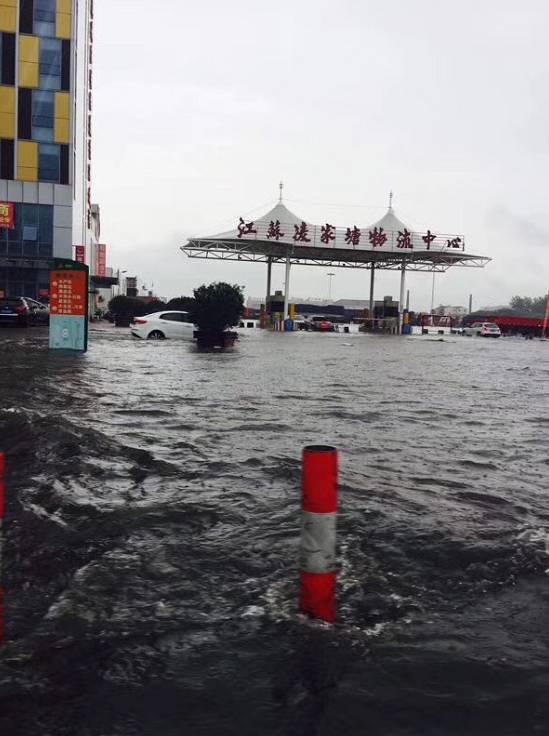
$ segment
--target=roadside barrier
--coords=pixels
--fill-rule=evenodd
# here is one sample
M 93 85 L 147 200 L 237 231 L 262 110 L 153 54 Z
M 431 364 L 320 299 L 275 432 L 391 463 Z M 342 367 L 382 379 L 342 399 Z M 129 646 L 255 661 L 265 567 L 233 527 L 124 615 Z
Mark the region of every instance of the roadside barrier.
M 333 623 L 336 616 L 336 530 L 338 453 L 335 447 L 321 445 L 311 445 L 303 448 L 302 465 L 302 523 L 300 547 L 300 598 L 299 607 L 301 612 L 314 618 Z

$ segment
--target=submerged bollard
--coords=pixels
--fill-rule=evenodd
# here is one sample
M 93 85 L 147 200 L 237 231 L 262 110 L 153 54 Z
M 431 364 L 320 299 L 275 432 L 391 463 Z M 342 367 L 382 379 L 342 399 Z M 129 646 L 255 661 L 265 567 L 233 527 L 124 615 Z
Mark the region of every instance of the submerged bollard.
M 320 445 L 313 445 L 303 448 L 302 471 L 302 525 L 300 549 L 300 611 L 312 617 L 331 623 L 335 622 L 336 610 L 335 590 L 336 586 L 335 557 L 336 533 L 338 452 L 335 447 Z

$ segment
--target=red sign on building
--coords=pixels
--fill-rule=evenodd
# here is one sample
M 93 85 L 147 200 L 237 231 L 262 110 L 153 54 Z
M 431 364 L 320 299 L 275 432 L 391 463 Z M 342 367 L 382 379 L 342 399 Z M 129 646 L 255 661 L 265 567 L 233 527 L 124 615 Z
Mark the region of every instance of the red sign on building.
M 97 244 L 96 249 L 96 271 L 95 275 L 102 276 L 106 276 L 106 244 Z
M 76 245 L 75 248 L 75 260 L 80 263 L 85 263 L 85 245 Z
M 70 271 L 55 271 L 50 274 L 50 312 L 53 315 L 68 316 L 85 316 L 86 312 L 87 280 L 87 276 L 86 271 Z
M 15 211 L 14 204 L 10 202 L 0 202 L 0 228 L 4 228 L 13 229 L 15 226 Z

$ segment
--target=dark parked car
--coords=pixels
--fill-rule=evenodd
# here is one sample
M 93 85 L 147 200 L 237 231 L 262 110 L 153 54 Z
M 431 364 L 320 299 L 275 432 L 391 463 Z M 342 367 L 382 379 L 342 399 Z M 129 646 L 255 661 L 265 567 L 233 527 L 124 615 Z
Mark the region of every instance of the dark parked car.
M 22 327 L 26 327 L 30 324 L 47 323 L 49 319 L 49 307 L 33 299 L 25 297 L 0 297 L 0 325 L 12 325 Z
M 324 316 L 313 316 L 309 323 L 309 329 L 313 331 L 327 332 L 331 332 L 335 331 L 335 325 L 328 319 Z

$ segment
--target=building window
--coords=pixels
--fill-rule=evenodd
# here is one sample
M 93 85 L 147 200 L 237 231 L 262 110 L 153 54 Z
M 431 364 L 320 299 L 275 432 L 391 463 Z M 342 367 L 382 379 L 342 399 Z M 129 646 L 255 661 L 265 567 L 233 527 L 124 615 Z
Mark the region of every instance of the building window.
M 2 139 L 0 142 L 0 178 L 2 179 L 13 180 L 14 176 L 14 140 Z
M 39 144 L 39 166 L 38 177 L 39 181 L 55 182 L 59 184 L 60 174 L 60 149 L 58 145 L 44 144 Z
M 26 140 L 30 140 L 32 136 L 32 89 L 19 88 L 18 93 L 18 138 Z
M 32 139 L 40 142 L 49 143 L 53 142 L 54 138 L 54 93 L 35 89 L 32 93 Z
M 56 18 L 56 0 L 34 0 L 34 34 L 41 36 L 54 38 L 56 34 L 55 24 Z
M 71 51 L 71 40 L 62 40 L 62 55 L 61 53 L 62 60 L 61 83 L 61 89 L 64 91 L 70 91 Z M 75 69 L 76 67 L 76 58 L 75 60 Z
M 15 225 L 13 229 L 0 228 L 0 255 L 36 257 L 50 257 L 53 253 L 53 206 L 22 203 L 16 203 L 15 208 Z
M 5 85 L 15 85 L 15 34 L 9 33 L 0 33 L 0 64 L 1 68 L 0 79 L 1 83 Z
M 33 0 L 20 0 L 19 33 L 32 34 L 33 32 Z
M 40 88 L 48 90 L 61 90 L 62 53 L 62 45 L 60 40 L 49 38 L 41 38 L 40 43 Z

